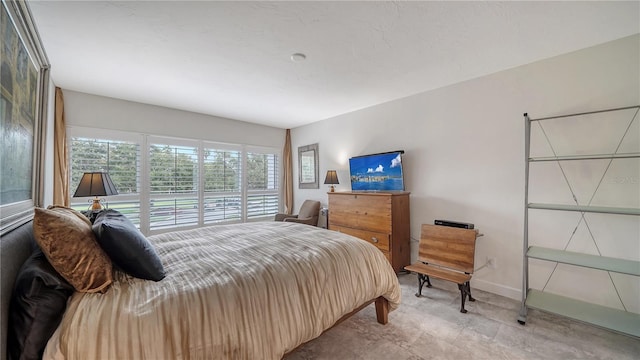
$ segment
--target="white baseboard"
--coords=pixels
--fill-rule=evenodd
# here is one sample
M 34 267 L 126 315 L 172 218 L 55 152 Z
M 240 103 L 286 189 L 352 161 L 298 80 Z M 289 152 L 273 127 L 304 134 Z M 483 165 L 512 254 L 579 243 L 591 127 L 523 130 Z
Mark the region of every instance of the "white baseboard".
M 519 301 L 521 301 L 522 294 L 521 289 L 498 284 L 484 280 L 480 279 L 471 279 L 471 287 L 480 290 L 485 291 L 506 297 Z

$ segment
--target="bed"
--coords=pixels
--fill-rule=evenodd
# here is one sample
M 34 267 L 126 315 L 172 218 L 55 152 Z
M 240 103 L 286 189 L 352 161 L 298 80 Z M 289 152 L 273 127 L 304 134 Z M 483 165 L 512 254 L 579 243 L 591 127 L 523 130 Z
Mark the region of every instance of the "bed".
M 302 344 L 315 338 L 344 318 L 374 302 L 379 323 L 387 323 L 387 313 L 400 305 L 400 291 L 396 275 L 383 254 L 372 245 L 351 236 L 306 225 L 284 222 L 257 222 L 251 223 L 213 226 L 155 235 L 148 238 L 162 262 L 166 275 L 161 281 L 142 280 L 119 270 L 113 270 L 113 281 L 105 292 L 84 293 L 74 292 L 67 301 L 67 308 L 58 327 L 47 343 L 43 359 L 90 359 L 94 358 L 161 359 L 279 359 Z M 23 259 L 33 246 L 28 239 L 30 230 L 19 229 L 26 233 L 20 252 L 9 249 L 21 241 L 1 239 L 3 262 L 10 250 Z M 3 294 L 3 328 L 6 320 L 6 298 Z M 5 279 L 5 267 L 3 263 L 3 292 L 11 279 Z

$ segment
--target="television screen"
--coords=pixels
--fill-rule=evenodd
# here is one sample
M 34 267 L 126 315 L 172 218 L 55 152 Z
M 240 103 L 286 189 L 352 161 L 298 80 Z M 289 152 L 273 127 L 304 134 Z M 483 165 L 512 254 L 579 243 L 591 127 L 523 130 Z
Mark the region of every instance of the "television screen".
M 397 151 L 353 157 L 349 159 L 351 185 L 352 191 L 404 191 L 404 184 L 402 164 L 402 155 L 405 151 Z

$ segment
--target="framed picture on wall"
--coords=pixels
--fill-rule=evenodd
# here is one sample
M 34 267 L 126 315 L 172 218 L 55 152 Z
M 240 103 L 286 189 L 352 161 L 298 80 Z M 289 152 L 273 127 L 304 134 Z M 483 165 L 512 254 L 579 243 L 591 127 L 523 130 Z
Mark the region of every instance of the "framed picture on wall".
M 298 171 L 299 177 L 299 189 L 318 189 L 319 187 L 318 143 L 297 148 L 298 150 L 298 161 L 299 167 Z
M 0 168 L 0 234 L 7 231 L 29 219 L 32 215 L 34 206 L 40 206 L 43 194 L 42 185 L 42 175 L 43 123 L 48 84 L 48 65 L 45 60 L 44 52 L 35 31 L 24 24 L 33 24 L 26 2 L 2 1 L 0 8 L 0 36 L 2 43 L 0 50 Z

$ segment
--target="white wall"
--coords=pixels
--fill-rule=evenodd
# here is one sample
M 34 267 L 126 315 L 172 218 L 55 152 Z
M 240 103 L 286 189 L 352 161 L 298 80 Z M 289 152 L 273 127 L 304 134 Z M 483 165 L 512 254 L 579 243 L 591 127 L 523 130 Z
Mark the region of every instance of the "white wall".
M 205 140 L 234 144 L 242 144 L 277 148 L 282 149 L 284 145 L 285 130 L 233 120 L 173 109 L 127 101 L 82 93 L 63 89 L 65 108 L 65 117 L 67 126 L 79 126 L 144 133 L 148 134 Z
M 523 213 L 524 189 L 524 112 L 537 117 L 640 104 L 640 35 L 626 38 L 431 91 L 343 115 L 292 130 L 293 163 L 297 165 L 297 147 L 319 142 L 321 182 L 327 169 L 337 169 L 340 183 L 336 191 L 350 191 L 348 157 L 400 149 L 407 151 L 403 158 L 407 191 L 411 191 L 411 215 L 412 259 L 416 258 L 421 223 L 431 223 L 437 218 L 472 222 L 485 236 L 478 239 L 476 250 L 476 267 L 481 266 L 489 256 L 497 260 L 497 269 L 483 268 L 474 275 L 473 287 L 519 299 L 522 279 Z M 321 185 L 319 190 L 294 189 L 295 209 L 306 199 L 316 199 L 327 204 L 327 185 Z M 636 250 L 640 241 L 637 221 L 626 240 Z M 573 288 L 582 287 L 596 293 L 597 284 L 574 283 L 566 285 Z M 634 289 L 628 296 L 637 310 L 639 300 L 633 300 Z M 638 175 L 629 180 L 638 182 Z M 296 165 L 294 180 L 298 177 Z

